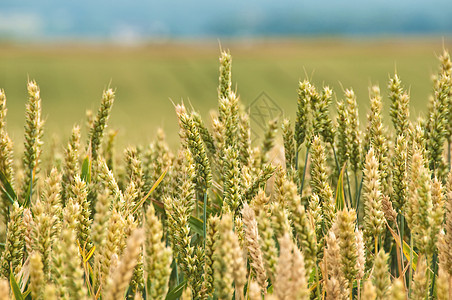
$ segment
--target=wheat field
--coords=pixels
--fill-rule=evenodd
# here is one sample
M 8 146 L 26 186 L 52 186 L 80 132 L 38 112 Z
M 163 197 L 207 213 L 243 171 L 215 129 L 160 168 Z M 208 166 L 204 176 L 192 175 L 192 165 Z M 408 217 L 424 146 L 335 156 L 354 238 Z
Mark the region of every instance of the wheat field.
M 269 120 L 259 145 L 253 145 L 249 113 L 232 85 L 232 58 L 229 51 L 222 50 L 217 75 L 217 108 L 208 121 L 189 103 L 175 102 L 173 108 L 177 118 L 180 146 L 175 150 L 169 146 L 163 130 L 157 130 L 155 140 L 145 145 L 130 145 L 121 150 L 116 145 L 117 132 L 108 129 L 109 117 L 114 106 L 116 91 L 109 87 L 104 90 L 97 112 L 89 115 L 81 124 L 74 125 L 67 141 L 62 145 L 54 142 L 43 152 L 46 123 L 41 111 L 45 103 L 38 82 L 30 79 L 27 84 L 23 153 L 18 151 L 7 130 L 7 91 L 0 90 L 0 150 L 1 218 L 0 299 L 452 299 L 452 186 L 451 159 L 452 121 L 452 63 L 446 49 L 439 57 L 439 65 L 431 77 L 432 94 L 425 112 L 413 116 L 410 107 L 411 94 L 399 75 L 392 72 L 386 84 L 369 86 L 367 118 L 360 117 L 356 95 L 353 89 L 336 90 L 303 78 L 294 88 L 298 97 L 292 108 L 296 113 L 292 119 Z M 388 95 L 389 116 L 382 116 L 383 95 Z
M 167 141 L 171 148 L 178 147 L 177 120 L 171 100 L 177 103 L 184 99 L 187 105 L 193 105 L 204 119 L 208 119 L 210 110 L 216 107 L 218 76 L 217 58 L 219 51 L 218 42 L 172 42 L 160 45 L 145 45 L 134 47 L 121 47 L 117 45 L 52 45 L 9 45 L 0 43 L 0 86 L 8 93 L 8 126 L 10 134 L 18 144 L 22 145 L 24 116 L 23 111 L 27 98 L 26 83 L 28 78 L 38 81 L 45 103 L 42 113 L 46 121 L 45 150 L 55 136 L 62 142 L 68 139 L 73 125 L 82 123 L 86 110 L 97 111 L 96 103 L 102 94 L 102 90 L 110 85 L 116 92 L 115 107 L 110 116 L 110 129 L 118 131 L 117 144 L 122 147 L 132 144 L 145 144 L 156 138 L 156 127 L 162 127 L 167 134 Z M 276 101 L 286 117 L 294 120 L 298 80 L 308 78 L 315 86 L 329 85 L 339 96 L 344 89 L 353 87 L 359 104 L 360 121 L 364 123 L 369 104 L 368 85 L 373 84 L 386 85 L 390 75 L 397 70 L 411 96 L 411 111 L 415 116 L 426 108 L 428 97 L 432 92 L 430 76 L 435 70 L 438 56 L 442 50 L 441 38 L 418 37 L 414 38 L 391 38 L 372 40 L 322 38 L 302 39 L 286 39 L 262 41 L 222 41 L 221 47 L 229 48 L 234 55 L 233 78 L 232 87 L 239 92 L 241 101 L 246 106 L 250 105 L 263 91 Z M 382 91 L 383 101 L 383 115 L 388 117 L 387 91 Z M 445 47 L 451 49 L 452 45 L 446 38 Z

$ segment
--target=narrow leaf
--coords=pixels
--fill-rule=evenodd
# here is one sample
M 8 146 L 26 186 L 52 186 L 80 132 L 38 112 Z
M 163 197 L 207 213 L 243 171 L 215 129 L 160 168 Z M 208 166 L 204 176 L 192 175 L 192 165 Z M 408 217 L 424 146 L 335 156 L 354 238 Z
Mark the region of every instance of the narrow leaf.
M 345 205 L 344 185 L 343 182 L 345 167 L 345 163 L 341 170 L 337 185 L 336 193 L 336 197 L 335 201 L 336 211 L 338 211 L 344 209 Z
M 403 252 L 405 256 L 408 260 L 409 261 L 411 261 L 411 255 L 410 257 L 411 250 L 410 246 L 404 241 L 403 242 Z M 413 250 L 412 249 L 413 257 L 413 263 L 412 261 L 413 270 L 416 271 L 416 269 L 418 258 L 418 254 Z
M 203 220 L 200 219 L 193 216 L 190 216 L 189 223 L 190 227 L 193 232 L 199 234 L 201 237 L 203 234 Z
M 28 295 L 30 300 L 31 299 L 31 295 L 29 294 L 31 294 L 31 290 L 28 290 L 23 293 L 23 298 L 26 299 L 27 299 Z
M 415 251 L 411 251 L 410 246 L 404 241 L 403 242 L 402 250 L 404 254 L 408 261 L 411 261 L 411 252 L 413 253 L 413 261 L 412 263 L 413 269 L 415 272 L 416 268 L 418 259 L 418 255 Z M 392 235 L 395 241 L 398 248 L 397 252 L 398 251 L 400 251 L 401 245 L 400 241 L 401 241 L 400 237 L 386 222 L 387 227 Z
M 160 176 L 156 182 L 154 184 L 150 190 L 145 197 L 138 202 L 133 209 L 131 213 L 131 214 L 135 214 L 135 213 L 147 199 L 150 195 L 157 187 L 161 182 L 165 176 L 167 172 L 167 168 Z
M 24 300 L 24 298 L 18 284 L 17 283 L 13 273 L 12 271 L 10 274 L 10 281 L 11 289 L 13 293 L 15 299 L 18 300 Z
M 83 161 L 82 165 L 82 169 L 81 178 L 87 184 L 91 182 L 91 161 L 88 155 L 87 155 Z
M 182 282 L 171 290 L 172 291 L 169 291 L 165 299 L 168 300 L 175 300 L 181 297 L 183 291 L 186 285 L 186 280 L 185 280 Z
M 85 261 L 85 263 L 89 261 L 89 260 L 92 256 L 94 253 L 96 247 L 94 245 L 88 253 L 86 257 L 84 263 Z
M 13 203 L 17 198 L 16 194 L 12 186 L 5 175 L 1 170 L 0 173 L 0 181 L 2 185 L 2 188 L 4 192 L 8 197 L 12 204 Z

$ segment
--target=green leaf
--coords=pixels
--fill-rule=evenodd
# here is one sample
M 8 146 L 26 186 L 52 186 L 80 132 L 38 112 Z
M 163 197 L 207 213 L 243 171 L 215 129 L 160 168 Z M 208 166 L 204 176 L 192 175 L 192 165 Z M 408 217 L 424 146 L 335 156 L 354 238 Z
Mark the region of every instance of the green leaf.
M 2 185 L 2 189 L 3 191 L 8 197 L 12 204 L 14 203 L 14 202 L 17 198 L 17 196 L 12 186 L 8 180 L 5 174 L 1 171 L 0 172 L 0 181 Z
M 161 182 L 165 176 L 167 172 L 167 170 L 165 170 L 154 184 L 150 190 L 145 197 L 136 204 L 131 213 L 132 214 L 134 214 L 141 206 L 147 199 L 150 195 L 157 187 Z
M 24 300 L 24 298 L 18 284 L 17 283 L 13 273 L 12 271 L 10 274 L 10 283 L 13 294 L 15 299 L 18 300 Z
M 82 166 L 81 179 L 87 184 L 91 182 L 91 162 L 89 156 L 87 155 L 85 159 L 83 161 Z
M 186 280 L 185 280 L 175 287 L 170 291 L 168 293 L 165 299 L 168 300 L 175 300 L 181 297 L 183 291 L 186 285 Z
M 340 174 L 337 185 L 336 194 L 335 204 L 336 210 L 337 211 L 344 209 L 345 205 L 344 185 L 343 182 L 345 167 L 345 163 L 340 173 Z
M 203 220 L 200 219 L 196 217 L 192 216 L 190 216 L 189 223 L 190 227 L 193 232 L 198 234 L 201 236 L 203 236 Z

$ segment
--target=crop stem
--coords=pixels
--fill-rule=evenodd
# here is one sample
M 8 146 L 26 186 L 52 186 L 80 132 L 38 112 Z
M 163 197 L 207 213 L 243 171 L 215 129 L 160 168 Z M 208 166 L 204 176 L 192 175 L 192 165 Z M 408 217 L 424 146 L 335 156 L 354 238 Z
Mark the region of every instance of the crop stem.
M 317 299 L 321 299 L 320 282 L 319 274 L 318 270 L 318 266 L 316 266 L 315 269 L 315 273 L 317 284 L 316 289 L 317 295 Z
M 348 172 L 347 168 L 345 168 L 345 173 L 347 180 L 348 189 L 349 199 L 350 206 L 349 209 L 351 209 L 353 205 L 352 203 L 352 199 L 350 183 Z M 345 190 L 344 193 L 345 195 Z
M 203 234 L 204 244 L 204 248 L 205 250 L 206 238 L 206 231 L 207 213 L 207 190 L 204 191 L 203 208 Z
M 302 197 L 302 193 L 304 185 L 305 178 L 307 167 L 308 160 L 309 154 L 310 146 L 307 146 L 306 148 L 305 163 L 303 169 L 303 173 L 302 180 L 299 193 L 300 195 L 300 197 Z
M 411 293 L 412 286 L 412 282 L 413 264 L 413 238 L 411 234 L 410 239 L 410 263 L 409 280 L 409 290 L 408 297 L 410 297 Z

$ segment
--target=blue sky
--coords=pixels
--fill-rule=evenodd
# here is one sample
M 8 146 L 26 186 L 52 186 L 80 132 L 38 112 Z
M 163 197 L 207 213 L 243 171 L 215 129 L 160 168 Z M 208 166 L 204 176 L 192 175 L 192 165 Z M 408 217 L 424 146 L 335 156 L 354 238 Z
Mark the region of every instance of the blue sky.
M 188 38 L 201 38 L 283 36 L 348 35 L 368 36 L 381 35 L 422 34 L 449 35 L 452 33 L 452 0 L 417 1 L 413 0 L 395 0 L 367 1 L 342 0 L 298 1 L 239 0 L 221 1 L 202 0 L 192 1 L 171 0 L 163 1 L 137 0 L 96 0 L 63 1 L 59 0 L 32 1 L 28 0 L 2 0 L 0 4 L 0 38 L 5 39 L 32 40 L 106 40 L 133 41 L 145 39 Z

